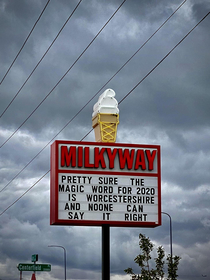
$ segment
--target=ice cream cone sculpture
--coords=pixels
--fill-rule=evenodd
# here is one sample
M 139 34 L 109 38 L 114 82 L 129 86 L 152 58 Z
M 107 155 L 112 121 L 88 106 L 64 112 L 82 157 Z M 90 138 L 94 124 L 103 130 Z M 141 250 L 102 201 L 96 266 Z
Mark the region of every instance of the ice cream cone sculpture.
M 104 93 L 99 96 L 98 102 L 94 105 L 93 109 L 92 120 L 92 127 L 94 128 L 95 136 L 95 140 L 98 142 L 115 142 L 116 140 L 117 128 L 119 121 L 119 114 L 118 103 L 116 99 L 114 98 L 115 94 L 115 92 L 111 89 L 107 89 Z

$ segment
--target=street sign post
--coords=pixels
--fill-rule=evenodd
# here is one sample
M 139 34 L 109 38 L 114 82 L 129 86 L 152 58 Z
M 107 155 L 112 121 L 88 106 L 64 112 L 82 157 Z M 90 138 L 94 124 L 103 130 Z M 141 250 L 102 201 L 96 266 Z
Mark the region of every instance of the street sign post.
M 51 264 L 37 264 L 23 263 L 19 263 L 17 267 L 19 271 L 51 271 Z

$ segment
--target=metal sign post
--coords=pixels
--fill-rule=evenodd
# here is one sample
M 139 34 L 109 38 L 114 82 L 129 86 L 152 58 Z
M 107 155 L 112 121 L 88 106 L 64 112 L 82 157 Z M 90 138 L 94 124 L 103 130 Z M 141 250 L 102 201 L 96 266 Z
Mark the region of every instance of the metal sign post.
M 110 280 L 110 227 L 107 223 L 106 225 L 102 225 L 102 280 Z

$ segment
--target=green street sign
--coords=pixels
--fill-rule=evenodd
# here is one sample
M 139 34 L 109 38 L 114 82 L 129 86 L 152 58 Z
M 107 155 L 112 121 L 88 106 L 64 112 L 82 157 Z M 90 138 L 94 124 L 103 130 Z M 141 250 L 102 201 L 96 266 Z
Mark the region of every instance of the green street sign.
M 31 257 L 31 261 L 34 262 L 38 261 L 38 254 L 33 254 Z
M 19 263 L 17 267 L 19 271 L 51 271 L 51 264 L 35 264 Z

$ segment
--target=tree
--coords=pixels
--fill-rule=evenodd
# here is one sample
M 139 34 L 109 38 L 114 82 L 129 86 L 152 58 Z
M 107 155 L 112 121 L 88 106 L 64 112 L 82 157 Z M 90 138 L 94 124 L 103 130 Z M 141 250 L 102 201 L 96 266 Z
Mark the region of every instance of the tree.
M 135 274 L 132 268 L 128 268 L 124 270 L 125 272 L 126 273 L 131 275 L 135 277 L 135 279 L 142 280 L 163 280 L 165 275 L 164 271 L 164 267 L 165 261 L 164 262 L 165 252 L 162 246 L 157 247 L 157 258 L 154 259 L 155 263 L 155 268 L 152 269 L 151 266 L 152 259 L 151 254 L 154 248 L 154 244 L 151 242 L 149 238 L 142 234 L 139 234 L 139 239 L 140 253 L 139 255 L 135 257 L 134 262 L 138 264 L 141 269 L 141 274 Z M 167 280 L 176 280 L 178 275 L 177 274 L 178 267 L 180 259 L 182 259 L 178 256 L 172 256 L 169 254 L 166 259 L 167 261 L 168 275 Z

